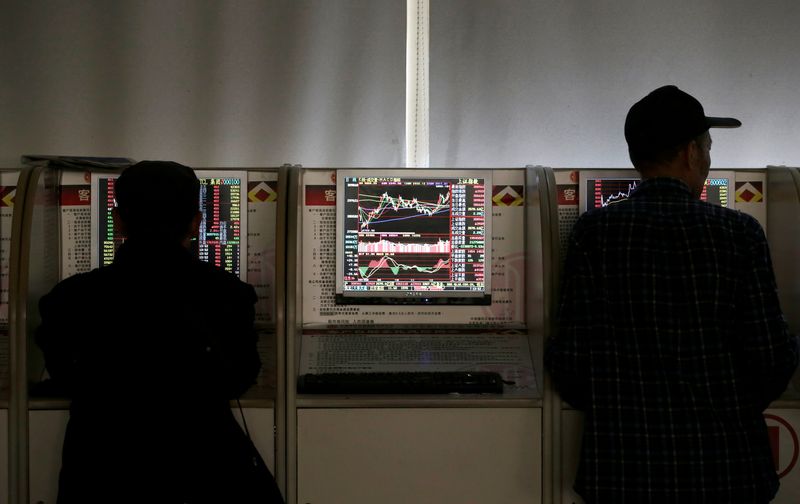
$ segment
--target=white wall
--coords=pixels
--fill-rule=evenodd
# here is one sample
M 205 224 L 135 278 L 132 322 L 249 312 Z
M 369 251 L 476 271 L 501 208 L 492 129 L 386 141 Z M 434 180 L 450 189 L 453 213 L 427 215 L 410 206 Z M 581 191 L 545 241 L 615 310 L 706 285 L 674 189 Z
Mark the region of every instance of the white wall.
M 112 0 L 0 0 L 0 166 L 18 166 L 20 154 L 114 155 L 145 159 L 171 159 L 196 166 L 274 166 L 289 162 L 307 165 L 402 165 L 404 125 L 405 1 L 391 0 Z
M 269 166 L 288 162 L 314 166 L 401 166 L 404 162 L 405 0 L 0 0 L 0 166 L 17 166 L 20 154 L 122 155 L 140 159 L 171 159 L 197 166 Z M 622 131 L 625 112 L 633 102 L 660 84 L 675 83 L 700 98 L 709 114 L 732 115 L 744 121 L 741 130 L 716 132 L 712 155 L 715 168 L 800 163 L 800 1 L 787 0 L 435 0 L 431 1 L 431 166 L 521 166 L 529 163 L 571 167 L 629 166 Z
M 633 103 L 660 85 L 675 84 L 700 99 L 709 115 L 731 115 L 743 121 L 742 129 L 730 131 L 713 130 L 712 164 L 716 167 L 757 167 L 772 164 L 800 165 L 800 2 L 793 0 L 520 0 L 432 0 L 431 5 L 431 166 L 519 166 L 531 163 L 562 167 L 630 167 L 623 131 L 625 114 Z

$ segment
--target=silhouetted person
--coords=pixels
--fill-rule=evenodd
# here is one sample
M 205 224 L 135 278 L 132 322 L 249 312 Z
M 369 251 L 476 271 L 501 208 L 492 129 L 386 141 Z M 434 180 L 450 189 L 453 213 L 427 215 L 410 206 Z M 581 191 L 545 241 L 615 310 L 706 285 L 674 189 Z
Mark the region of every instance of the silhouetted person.
M 545 362 L 563 399 L 586 414 L 575 490 L 589 503 L 765 503 L 772 499 L 779 488 L 762 411 L 783 392 L 798 362 L 797 343 L 788 333 L 779 305 L 767 241 L 761 227 L 752 216 L 698 200 L 710 168 L 710 127 L 739 127 L 738 119 L 706 117 L 700 102 L 672 85 L 655 90 L 630 108 L 624 129 L 631 159 L 643 180 L 627 200 L 581 215 L 571 234 L 564 270 L 557 335 L 547 343 Z
M 115 224 L 127 238 L 110 265 L 66 279 L 40 300 L 42 323 L 36 335 L 52 380 L 72 397 L 59 482 L 59 503 L 129 502 L 142 503 L 220 503 L 281 502 L 280 495 L 268 470 L 236 422 L 229 404 L 253 384 L 260 368 L 254 325 L 255 290 L 232 274 L 197 259 L 188 250 L 190 239 L 197 234 L 199 223 L 199 180 L 190 168 L 171 162 L 142 162 L 125 169 L 114 185 L 117 206 L 113 211 Z

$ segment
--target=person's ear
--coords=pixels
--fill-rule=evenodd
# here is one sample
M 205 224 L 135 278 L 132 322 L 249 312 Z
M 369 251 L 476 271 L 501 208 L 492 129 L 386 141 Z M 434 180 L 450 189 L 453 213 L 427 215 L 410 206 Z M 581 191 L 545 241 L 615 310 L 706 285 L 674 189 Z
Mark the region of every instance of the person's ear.
M 697 140 L 691 140 L 687 145 L 687 161 L 689 169 L 692 170 L 699 165 L 702 161 L 702 148 L 700 144 Z
M 691 172 L 693 167 L 696 165 L 698 152 L 696 143 L 693 139 L 686 144 L 680 149 L 678 158 L 679 158 L 681 162 L 680 164 L 684 172 Z
M 198 237 L 199 233 L 200 225 L 202 221 L 202 214 L 199 210 L 194 216 L 191 222 L 190 233 L 190 237 L 193 238 Z
M 120 215 L 117 207 L 113 207 L 111 211 L 114 229 L 116 232 L 127 238 L 128 234 L 127 226 L 123 220 Z

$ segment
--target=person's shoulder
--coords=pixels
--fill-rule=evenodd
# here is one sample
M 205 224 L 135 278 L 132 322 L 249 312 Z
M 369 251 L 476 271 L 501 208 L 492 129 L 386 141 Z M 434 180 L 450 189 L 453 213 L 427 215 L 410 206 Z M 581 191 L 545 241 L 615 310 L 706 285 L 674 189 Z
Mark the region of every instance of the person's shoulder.
M 709 217 L 715 219 L 733 226 L 738 230 L 745 232 L 759 234 L 763 234 L 763 228 L 757 219 L 753 216 L 740 210 L 729 208 L 711 203 L 698 200 L 695 203 L 701 211 Z
M 765 231 L 759 221 L 753 216 L 739 210 L 725 209 L 734 215 L 731 218 L 735 219 L 741 229 L 741 232 L 748 235 L 756 241 L 766 241 Z
M 41 298 L 41 303 L 48 305 L 73 305 L 77 303 L 86 303 L 88 297 L 99 295 L 108 291 L 103 286 L 110 272 L 110 267 L 101 267 L 87 272 L 77 273 L 59 281 L 50 291 Z
M 755 231 L 764 231 L 759 221 L 752 215 L 739 210 L 721 207 L 727 217 L 739 223 L 750 230 Z
M 59 281 L 53 289 L 53 291 L 64 291 L 66 292 L 78 290 L 88 289 L 101 282 L 111 273 L 110 267 L 104 267 L 100 268 L 96 268 L 87 272 L 77 273 Z
M 609 211 L 610 207 L 603 207 L 589 210 L 580 215 L 570 230 L 570 241 L 572 245 L 577 247 L 592 246 L 606 231 L 613 219 L 610 215 Z
M 596 208 L 588 210 L 579 216 L 573 228 L 584 232 L 596 227 L 605 225 L 609 220 L 613 220 L 617 218 L 618 214 L 629 212 L 627 200 L 622 202 L 600 208 Z
M 256 300 L 256 295 L 253 286 L 243 281 L 236 275 L 217 266 L 201 260 L 196 259 L 194 263 L 196 270 L 208 283 L 221 292 L 227 292 L 236 293 L 241 296 L 249 299 Z

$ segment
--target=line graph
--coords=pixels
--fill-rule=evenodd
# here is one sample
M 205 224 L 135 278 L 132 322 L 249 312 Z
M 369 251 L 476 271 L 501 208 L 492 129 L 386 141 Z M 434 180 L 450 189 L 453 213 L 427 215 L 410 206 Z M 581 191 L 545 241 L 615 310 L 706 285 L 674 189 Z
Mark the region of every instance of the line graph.
M 402 219 L 421 217 L 429 217 L 447 211 L 449 215 L 450 203 L 450 193 L 439 193 L 435 202 L 420 200 L 416 196 L 409 199 L 405 198 L 401 195 L 394 197 L 387 192 L 383 192 L 380 196 L 365 194 L 359 195 L 359 206 L 358 210 L 360 229 L 369 228 L 371 223 L 380 219 L 386 211 L 391 210 L 398 212 L 402 210 L 412 210 L 411 215 L 407 215 L 394 219 L 384 219 L 379 221 L 384 223 Z M 374 207 L 367 207 L 371 203 Z
M 448 257 L 447 259 L 438 258 L 433 266 L 424 266 L 416 264 L 405 264 L 399 262 L 391 256 L 385 255 L 377 260 L 373 259 L 369 261 L 367 266 L 359 266 L 358 270 L 361 277 L 365 279 L 371 279 L 380 269 L 385 268 L 389 269 L 393 275 L 397 276 L 402 272 L 413 270 L 426 275 L 426 279 L 432 279 L 432 275 L 443 270 L 445 280 L 449 278 L 449 272 L 451 261 Z
M 639 179 L 610 179 L 589 179 L 587 188 L 590 195 L 588 202 L 592 205 L 591 208 L 599 208 L 618 203 L 627 199 L 640 183 Z
M 438 291 L 473 293 L 479 291 L 484 281 L 486 204 L 484 180 L 477 177 L 414 176 L 349 177 L 344 180 L 342 251 L 342 291 L 360 297 L 404 296 L 408 293 Z

